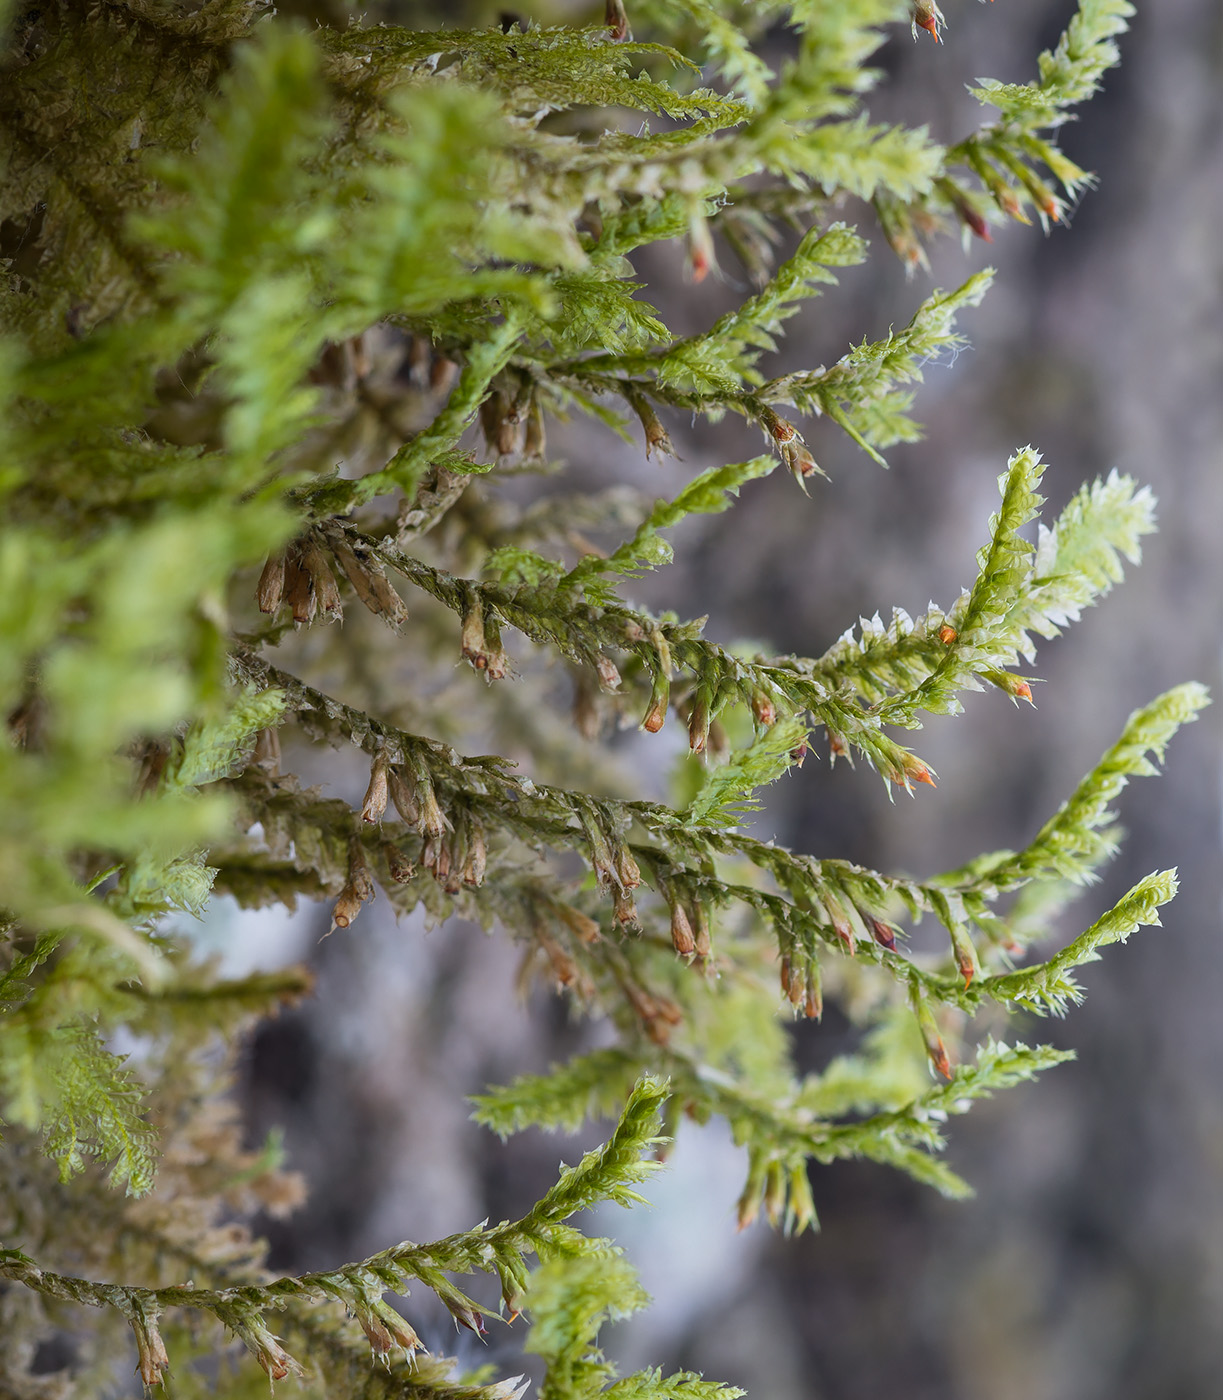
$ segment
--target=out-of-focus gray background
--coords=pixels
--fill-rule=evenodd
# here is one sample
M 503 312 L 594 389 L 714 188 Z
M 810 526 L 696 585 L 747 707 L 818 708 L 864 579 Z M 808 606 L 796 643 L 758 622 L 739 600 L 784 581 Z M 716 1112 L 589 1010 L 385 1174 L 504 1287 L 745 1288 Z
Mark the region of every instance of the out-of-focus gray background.
M 732 513 L 683 529 L 665 587 L 668 605 L 711 615 L 710 634 L 817 654 L 861 614 L 950 602 L 967 582 L 1008 453 L 1030 442 L 1045 452 L 1050 514 L 1086 479 L 1117 467 L 1154 487 L 1161 528 L 1125 585 L 1039 657 L 1038 709 L 1017 711 L 999 694 L 969 697 L 966 716 L 928 724 L 916 747 L 941 773 L 938 789 L 891 805 L 875 776 L 813 761 L 783 785 L 764 825 L 800 848 L 922 874 L 1030 836 L 1140 705 L 1178 680 L 1219 676 L 1223 509 L 1223 7 L 1215 0 L 1146 0 L 1123 44 L 1124 64 L 1063 135 L 1066 151 L 1101 178 L 1065 230 L 1011 229 L 964 252 L 950 239 L 936 251 L 935 276 L 907 281 L 878 236 L 873 259 L 793 322 L 778 367 L 832 361 L 854 340 L 903 324 L 932 285 L 952 286 L 989 260 L 1001 274 L 984 306 L 961 321 L 974 346 L 948 367 L 931 367 L 916 406 L 927 440 L 891 451 L 886 475 L 828 427 L 812 432 L 813 449 L 832 477 L 803 501 L 783 473 L 750 487 Z M 1078 1060 L 954 1123 L 951 1160 L 979 1189 L 975 1201 L 955 1205 L 869 1164 L 817 1169 L 813 1180 L 823 1231 L 794 1242 L 732 1227 L 742 1163 L 720 1130 L 685 1126 L 654 1211 L 600 1220 L 637 1254 L 658 1304 L 609 1340 L 627 1363 L 686 1364 L 772 1400 L 1215 1400 L 1223 1371 L 1223 947 L 1220 925 L 1219 720 L 1210 712 L 1174 742 L 1164 779 L 1132 785 L 1122 805 L 1130 836 L 1121 859 L 1074 911 L 1081 927 L 1145 872 L 1178 864 L 1183 888 L 1160 930 L 1146 930 L 1085 973 L 1089 1001 L 1065 1021 L 1023 1030 L 1076 1049 Z M 467 1122 L 463 1095 L 559 1057 L 582 1036 L 554 1001 L 507 1007 L 517 956 L 500 938 L 462 927 L 393 926 L 379 903 L 350 931 L 318 944 L 326 914 L 234 916 L 220 907 L 208 930 L 236 965 L 306 954 L 320 972 L 317 997 L 258 1033 L 247 1054 L 246 1089 L 253 1132 L 283 1124 L 291 1159 L 311 1179 L 312 1204 L 273 1236 L 277 1264 L 300 1269 L 356 1256 L 404 1237 L 428 1238 L 523 1209 L 576 1146 L 531 1133 L 505 1147 Z M 946 47 L 895 37 L 880 55 L 890 79 L 871 111 L 929 123 L 936 137 L 952 141 L 979 119 L 963 84 L 981 76 L 1025 80 L 1074 10 L 1069 0 L 980 5 L 948 0 Z M 693 471 L 760 451 L 758 436 L 673 425 L 684 463 L 648 467 L 609 437 L 586 437 L 586 474 L 670 493 Z M 737 291 L 733 286 L 683 287 L 681 250 L 662 251 L 646 267 L 679 330 L 707 325 Z M 358 796 L 362 778 L 335 760 L 335 789 Z M 435 1344 L 453 1351 L 455 1338 L 434 1318 Z M 847 206 L 843 216 L 870 230 L 870 212 Z

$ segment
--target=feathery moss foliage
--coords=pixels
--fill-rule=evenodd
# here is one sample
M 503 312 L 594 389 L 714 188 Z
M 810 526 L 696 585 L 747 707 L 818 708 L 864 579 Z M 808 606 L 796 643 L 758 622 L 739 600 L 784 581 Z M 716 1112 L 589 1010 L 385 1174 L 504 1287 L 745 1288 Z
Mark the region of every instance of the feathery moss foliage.
M 1118 474 L 1087 486 L 1031 544 L 1043 467 L 1030 447 L 1006 466 L 972 586 L 946 608 L 861 621 L 820 658 L 758 655 L 705 640 L 702 622 L 635 606 L 630 584 L 673 558 L 667 532 L 688 516 L 733 509 L 737 494 L 782 463 L 806 490 L 820 470 L 803 433 L 844 432 L 871 458 L 920 434 L 911 410 L 924 365 L 954 351 L 992 273 L 928 294 L 906 326 L 825 366 L 766 377 L 762 362 L 809 300 L 862 264 L 875 223 L 912 272 L 941 228 L 983 237 L 1002 218 L 1056 220 L 1090 180 L 1055 145 L 1056 130 L 1114 62 L 1129 4 L 1086 0 L 1029 85 L 982 82 L 975 93 L 996 114 L 947 150 L 917 129 L 870 120 L 877 48 L 912 23 L 938 33 L 938 6 L 894 0 L 630 0 L 598 24 L 518 22 L 503 29 L 301 28 L 257 0 L 57 2 L 7 11 L 0 112 L 5 174 L 0 212 L 0 698 L 9 741 L 0 746 L 0 1390 L 23 1397 L 48 1393 L 30 1370 L 37 1340 L 68 1326 L 80 1355 L 56 1395 L 112 1394 L 135 1351 L 147 1387 L 174 1365 L 176 1395 L 212 1394 L 218 1355 L 233 1396 L 259 1376 L 200 1314 L 222 1324 L 275 1380 L 295 1373 L 307 1395 L 510 1399 L 521 1380 L 463 1383 L 383 1298 L 415 1281 L 476 1332 L 487 1314 L 450 1275 L 496 1274 L 509 1311 L 526 1310 L 548 1400 L 733 1395 L 691 1374 L 619 1377 L 596 1343 L 601 1323 L 643 1305 L 641 1286 L 613 1243 L 581 1236 L 567 1218 L 600 1199 L 632 1204 L 678 1114 L 725 1117 L 748 1159 L 739 1217 L 799 1230 L 815 1222 L 816 1164 L 856 1157 L 888 1163 L 952 1195 L 968 1189 L 938 1158 L 946 1117 L 1065 1058 L 1064 1051 L 984 1039 L 970 1018 L 985 1006 L 1060 1012 L 1082 995 L 1073 970 L 1160 913 L 1175 873 L 1152 874 L 1062 950 L 1033 954 L 1056 907 L 1115 850 L 1110 803 L 1206 701 L 1188 684 L 1149 703 L 1025 850 L 995 852 L 921 882 L 759 841 L 742 819 L 820 737 L 910 792 L 933 777 L 897 736 L 986 687 L 1030 699 L 1019 665 L 1112 587 L 1154 523 L 1150 493 Z M 480 1096 L 475 1116 L 499 1133 L 617 1117 L 609 1142 L 563 1174 L 526 1217 L 301 1277 L 271 1278 L 257 1241 L 217 1222 L 245 1210 L 290 1208 L 300 1189 L 273 1152 L 246 1153 L 227 1106 L 228 1060 L 215 1053 L 256 1016 L 311 989 L 300 971 L 223 981 L 168 931 L 165 914 L 202 911 L 214 889 L 248 906 L 326 899 L 345 930 L 380 889 L 396 911 L 471 918 L 523 945 L 528 967 L 615 1029 L 615 1044 Z M 549 491 L 548 421 L 585 417 L 667 455 L 673 411 L 759 426 L 767 455 L 699 472 L 672 500 Z M 678 239 L 696 281 L 733 252 L 756 289 L 701 333 L 672 335 L 628 260 L 633 250 Z M 597 740 L 624 720 L 654 735 L 669 721 L 684 725 L 693 758 L 673 806 L 639 800 Z M 364 751 L 371 777 L 359 812 L 279 771 L 279 732 Z M 785 1019 L 852 996 L 860 1046 L 806 1078 L 791 1069 Z M 574 677 L 574 736 L 549 715 L 544 665 L 560 656 Z M 944 955 L 907 953 L 904 926 L 928 914 L 947 931 Z M 756 42 L 768 27 L 789 35 L 789 55 L 774 69 Z M 802 235 L 778 267 L 771 252 L 785 223 Z M 501 486 L 529 471 L 545 480 L 531 497 Z M 464 752 L 487 739 L 530 763 Z M 391 706 L 372 674 L 407 677 Z M 348 608 L 386 625 L 332 627 Z M 603 554 L 583 532 L 622 536 Z

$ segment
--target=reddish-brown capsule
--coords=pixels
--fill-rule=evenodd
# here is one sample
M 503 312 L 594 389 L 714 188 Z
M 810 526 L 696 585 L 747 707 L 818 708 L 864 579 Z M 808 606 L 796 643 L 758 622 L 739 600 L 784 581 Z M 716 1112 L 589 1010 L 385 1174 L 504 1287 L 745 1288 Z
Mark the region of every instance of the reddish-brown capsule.
M 479 407 L 480 426 L 488 449 L 498 458 L 514 451 L 519 432 L 519 424 L 513 413 L 513 403 L 509 392 L 502 386 L 491 390 Z
M 336 560 L 363 604 L 373 613 L 378 614 L 381 608 L 373 591 L 370 572 L 365 563 L 345 544 L 338 540 L 329 541 Z
M 462 882 L 470 887 L 478 887 L 483 884 L 487 867 L 487 849 L 482 824 L 473 820 L 470 825 L 467 853 L 462 870 Z
M 452 823 L 441 809 L 431 782 L 426 779 L 418 784 L 417 790 L 421 805 L 420 828 L 421 834 L 431 839 L 440 839 L 448 831 L 453 829 Z
M 965 990 L 970 986 L 977 971 L 974 946 L 966 929 L 961 925 L 953 923 L 949 930 L 957 969 L 964 980 Z
M 940 627 L 937 634 L 940 642 L 948 647 L 958 639 L 958 631 L 948 623 L 944 622 Z
M 1027 680 L 1010 672 L 999 670 L 994 670 L 985 673 L 987 679 L 1018 701 L 1021 699 L 1034 706 L 1031 687 Z
M 933 775 L 928 767 L 913 754 L 905 751 L 900 754 L 900 771 L 893 770 L 890 774 L 892 780 L 908 788 L 915 782 L 936 786 Z
M 800 439 L 791 444 L 788 451 L 783 454 L 790 469 L 797 479 L 801 480 L 809 476 L 817 470 L 816 464 L 812 454 L 804 442 Z
M 764 727 L 770 727 L 776 722 L 776 708 L 770 696 L 761 689 L 753 693 L 751 704 L 754 717 L 757 723 Z
M 803 1009 L 807 1019 L 819 1021 L 822 1017 L 823 1004 L 822 995 L 822 987 L 818 967 L 813 966 L 808 972 Z
M 334 575 L 325 555 L 315 540 L 311 537 L 301 545 L 301 565 L 309 574 L 317 605 L 328 620 L 342 617 L 342 603 Z
M 420 808 L 414 796 L 411 786 L 398 768 L 391 768 L 388 772 L 388 787 L 390 798 L 402 820 L 411 827 L 416 828 L 420 820 Z
M 621 888 L 628 890 L 636 888 L 641 882 L 641 876 L 640 867 L 626 846 L 619 846 L 614 853 L 614 878 Z
M 957 205 L 957 212 L 963 221 L 976 236 L 987 242 L 992 242 L 992 235 L 984 216 L 973 206 L 966 201 Z
M 693 700 L 689 721 L 689 740 L 690 750 L 695 753 L 705 753 L 709 737 L 711 718 L 709 700 L 703 690 L 699 690 Z
M 461 634 L 461 653 L 464 659 L 470 662 L 474 669 L 483 671 L 489 663 L 486 650 L 483 607 L 478 601 L 467 609 L 463 619 Z
M 613 893 L 613 919 L 618 926 L 636 930 L 640 927 L 638 912 L 632 896 L 625 890 L 614 888 Z
M 283 596 L 285 580 L 286 561 L 283 552 L 270 555 L 264 566 L 257 587 L 257 600 L 260 610 L 266 614 L 275 614 L 279 609 Z
M 495 443 L 499 457 L 512 456 L 520 453 L 525 443 L 525 425 L 518 415 L 512 410 L 501 421 L 498 427 Z
M 856 940 L 853 927 L 843 909 L 833 897 L 826 896 L 824 902 L 836 935 L 850 957 L 856 956 Z
M 389 784 L 389 764 L 385 751 L 379 751 L 374 757 L 369 781 L 361 809 L 362 821 L 373 824 L 381 821 L 387 807 Z
M 688 915 L 680 902 L 676 901 L 671 907 L 671 938 L 675 951 L 682 956 L 692 956 L 695 952 L 695 938 Z
M 895 932 L 889 924 L 871 915 L 867 916 L 875 940 L 881 947 L 892 952 L 896 951 L 896 945 Z
M 423 847 L 421 862 L 430 872 L 438 884 L 445 888 L 450 874 L 451 862 L 451 853 L 448 846 L 440 834 L 428 836 Z
M 348 876 L 349 882 L 364 901 L 372 900 L 376 894 L 372 875 L 362 840 L 354 835 L 349 841 L 349 869 Z
M 402 884 L 410 882 L 415 873 L 414 864 L 398 846 L 389 843 L 383 848 L 390 877 L 394 882 Z
M 387 1304 L 380 1299 L 373 1303 L 358 1292 L 354 1297 L 351 1304 L 352 1310 L 368 1341 L 375 1357 L 384 1357 L 397 1347 L 410 1354 L 421 1348 L 421 1342 L 414 1330 Z
M 501 645 L 499 639 L 494 642 L 491 630 L 488 634 L 489 649 L 486 654 L 486 664 L 484 672 L 486 678 L 489 682 L 504 679 L 509 672 L 509 657 Z
M 650 705 L 642 721 L 641 728 L 650 733 L 656 733 L 661 730 L 665 722 L 667 706 L 665 701 L 655 699 L 651 701 Z
M 310 622 L 313 618 L 317 605 L 313 582 L 309 573 L 301 563 L 299 552 L 295 549 L 289 553 L 286 565 L 284 588 L 285 600 L 292 610 L 294 623 L 300 625 Z
M 957 967 L 964 980 L 964 988 L 968 989 L 974 977 L 976 969 L 970 953 L 963 949 L 957 947 L 955 951 Z
M 932 1043 L 927 1043 L 927 1051 L 936 1070 L 945 1078 L 950 1080 L 952 1076 L 950 1061 L 943 1042 L 940 1036 L 935 1036 Z
M 1008 216 L 1029 225 L 1031 223 L 1024 213 L 1021 201 L 1011 186 L 1002 183 L 992 191 L 999 206 Z
M 605 7 L 605 24 L 610 32 L 610 36 L 614 41 L 621 42 L 625 41 L 631 37 L 628 18 L 623 0 L 606 0 Z
M 156 1315 L 146 1315 L 143 1310 L 135 1310 L 128 1316 L 135 1335 L 138 1348 L 138 1371 L 147 1388 L 161 1383 L 164 1371 L 169 1368 L 169 1359 L 159 1327 Z
M 356 888 L 350 883 L 346 883 L 340 893 L 332 912 L 333 927 L 348 928 L 359 913 L 364 902 Z
M 957 216 L 973 233 L 984 241 L 991 242 L 992 238 L 986 219 L 966 192 L 952 180 L 944 177 L 936 180 L 935 187 L 954 209 Z
M 936 43 L 941 41 L 940 25 L 945 25 L 946 22 L 935 0 L 912 0 L 912 32 L 916 40 L 918 27 L 925 30 L 932 36 Z
M 924 997 L 918 994 L 914 1003 L 914 1009 L 925 1047 L 931 1062 L 937 1072 L 947 1079 L 952 1077 L 951 1064 L 934 1015 Z
M 646 455 L 649 460 L 655 452 L 660 456 L 677 456 L 673 444 L 665 427 L 655 415 L 648 423 L 643 418 L 643 426 L 646 438 Z
M 373 610 L 397 631 L 407 622 L 407 605 L 392 586 L 381 567 L 369 567 L 369 586 L 378 606 Z
M 654 668 L 649 705 L 642 722 L 642 728 L 651 733 L 657 733 L 664 725 L 670 701 L 670 659 L 669 650 L 663 640 Z M 629 636 L 627 640 L 634 641 L 640 639 Z M 634 626 L 634 630 L 640 631 Z
M 659 418 L 653 406 L 640 388 L 630 380 L 626 385 L 625 391 L 627 399 L 639 418 L 646 441 L 646 455 L 648 460 L 656 450 L 661 455 L 676 456 L 675 451 L 666 429 Z

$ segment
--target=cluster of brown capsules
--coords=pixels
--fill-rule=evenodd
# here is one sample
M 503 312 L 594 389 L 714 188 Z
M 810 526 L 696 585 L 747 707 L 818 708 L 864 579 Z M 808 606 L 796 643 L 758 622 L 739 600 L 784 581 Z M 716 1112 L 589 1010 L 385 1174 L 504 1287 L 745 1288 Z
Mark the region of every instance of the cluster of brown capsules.
M 424 767 L 392 765 L 384 749 L 378 751 L 372 761 L 370 778 L 360 812 L 362 822 L 372 825 L 380 823 L 390 803 L 422 843 L 419 862 L 448 894 L 457 894 L 463 887 L 476 888 L 484 882 L 487 866 L 487 847 L 482 823 L 469 810 L 457 809 L 452 818 L 441 810 L 431 779 Z M 333 926 L 348 928 L 364 904 L 374 897 L 374 882 L 364 842 L 358 834 L 350 840 L 347 878 L 333 910 Z M 405 884 L 415 877 L 416 865 L 399 844 L 387 840 L 382 848 L 391 881 Z
M 337 564 L 363 605 L 397 631 L 408 619 L 408 610 L 377 559 L 362 549 L 360 543 L 329 539 L 325 546 L 314 531 L 308 533 L 267 559 L 255 591 L 260 611 L 274 617 L 284 605 L 291 610 L 293 622 L 299 626 L 311 623 L 319 615 L 325 623 L 343 618 L 343 606 L 333 566 Z

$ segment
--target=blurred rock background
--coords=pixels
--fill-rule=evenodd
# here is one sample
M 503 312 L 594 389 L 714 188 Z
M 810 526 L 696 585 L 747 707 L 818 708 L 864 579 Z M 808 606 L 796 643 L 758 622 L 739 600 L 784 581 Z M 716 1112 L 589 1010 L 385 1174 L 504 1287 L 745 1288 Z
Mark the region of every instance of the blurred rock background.
M 1068 154 L 1100 176 L 1067 230 L 1011 229 L 964 251 L 951 239 L 935 249 L 934 275 L 908 281 L 877 235 L 873 259 L 793 321 L 776 369 L 833 361 L 854 341 L 904 323 L 933 285 L 953 286 L 988 260 L 1000 270 L 996 289 L 960 323 L 973 345 L 952 364 L 930 367 L 916 406 L 927 440 L 891 451 L 886 475 L 828 425 L 810 435 L 830 478 L 803 500 L 784 473 L 750 486 L 734 511 L 677 531 L 677 564 L 641 594 L 688 614 L 709 612 L 711 636 L 815 654 L 861 615 L 950 601 L 968 581 L 1007 455 L 1030 441 L 1045 452 L 1050 517 L 1085 480 L 1117 467 L 1155 488 L 1161 529 L 1124 586 L 1038 657 L 1038 710 L 1017 712 L 998 694 L 969 697 L 966 716 L 930 723 L 915 745 L 940 773 L 939 789 L 891 804 L 875 775 L 813 760 L 780 787 L 762 828 L 803 849 L 921 875 L 1029 837 L 1120 730 L 1129 711 L 1181 679 L 1218 682 L 1223 548 L 1223 8 L 1214 0 L 1141 3 L 1120 67 L 1063 138 Z M 742 1385 L 765 1400 L 1214 1400 L 1223 1357 L 1223 949 L 1220 945 L 1219 718 L 1210 712 L 1174 742 L 1164 779 L 1131 785 L 1121 807 L 1130 836 L 1120 860 L 1071 912 L 1079 928 L 1148 870 L 1179 865 L 1183 890 L 1164 921 L 1087 971 L 1088 1003 L 1066 1020 L 1015 1031 L 1075 1048 L 1079 1060 L 955 1123 L 950 1158 L 979 1189 L 975 1201 L 952 1205 L 882 1168 L 854 1164 L 815 1171 L 822 1232 L 796 1241 L 733 1231 L 739 1157 L 720 1129 L 685 1126 L 653 1210 L 599 1221 L 637 1256 L 657 1305 L 608 1339 L 627 1364 L 681 1364 Z M 315 1267 L 522 1211 L 581 1146 L 531 1133 L 504 1146 L 468 1123 L 464 1096 L 598 1038 L 545 995 L 510 1006 L 516 951 L 474 928 L 395 925 L 376 904 L 353 931 L 323 941 L 325 911 L 240 916 L 221 905 L 203 932 L 236 966 L 305 956 L 320 976 L 315 999 L 260 1030 L 246 1052 L 245 1090 L 253 1135 L 283 1126 L 290 1159 L 311 1181 L 310 1206 L 270 1231 L 279 1268 Z M 889 77 L 870 107 L 953 140 L 980 119 L 963 85 L 983 75 L 1024 80 L 1074 11 L 1068 0 L 986 6 L 948 0 L 946 46 L 893 37 L 879 57 Z M 595 428 L 554 441 L 580 481 L 673 493 L 697 469 L 761 451 L 752 433 L 672 424 L 682 463 L 655 467 Z M 669 323 L 680 332 L 707 324 L 742 290 L 733 254 L 723 251 L 725 285 L 684 286 L 681 249 L 641 264 Z M 311 778 L 358 800 L 365 776 L 346 755 L 312 755 Z M 796 1044 L 803 1064 L 823 1064 L 847 1036 L 831 1019 Z M 411 24 L 453 22 L 460 7 L 408 4 L 378 12 Z M 425 1341 L 454 1352 L 453 1330 L 425 1313 Z M 870 211 L 849 205 L 839 214 L 873 234 Z M 464 1358 L 498 1361 L 503 1341 Z

